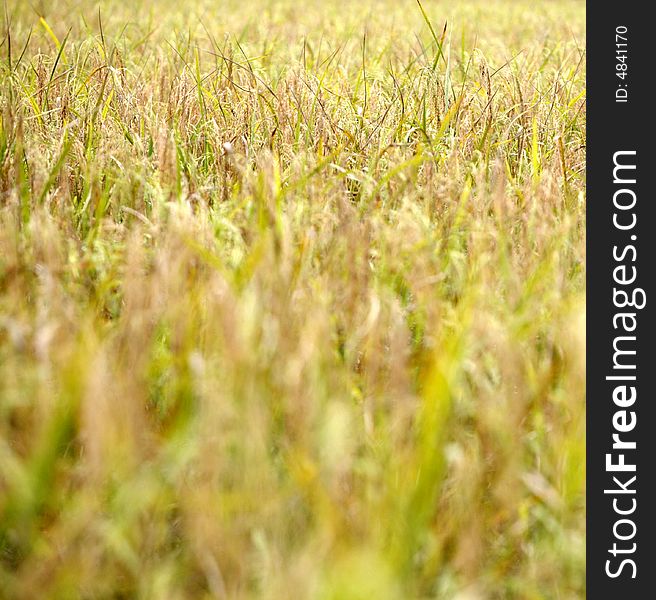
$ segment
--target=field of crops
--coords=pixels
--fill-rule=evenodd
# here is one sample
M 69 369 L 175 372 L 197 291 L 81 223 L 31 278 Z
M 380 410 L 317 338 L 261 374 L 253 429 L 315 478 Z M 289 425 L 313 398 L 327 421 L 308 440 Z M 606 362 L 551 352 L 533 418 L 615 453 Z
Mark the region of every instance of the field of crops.
M 480 0 L 246 1 L 7 0 L 0 49 L 0 599 L 459 600 L 584 598 L 585 594 L 585 3 L 577 0 Z

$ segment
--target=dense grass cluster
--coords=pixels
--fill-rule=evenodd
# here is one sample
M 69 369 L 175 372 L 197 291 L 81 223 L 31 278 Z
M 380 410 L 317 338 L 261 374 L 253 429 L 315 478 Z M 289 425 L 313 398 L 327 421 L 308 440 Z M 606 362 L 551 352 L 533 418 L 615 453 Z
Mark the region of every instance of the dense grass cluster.
M 262 0 L 249 2 L 115 1 L 7 2 L 0 80 L 0 598 L 285 599 L 350 600 L 584 598 L 584 220 L 585 109 L 584 2 L 570 1 L 373 2 Z

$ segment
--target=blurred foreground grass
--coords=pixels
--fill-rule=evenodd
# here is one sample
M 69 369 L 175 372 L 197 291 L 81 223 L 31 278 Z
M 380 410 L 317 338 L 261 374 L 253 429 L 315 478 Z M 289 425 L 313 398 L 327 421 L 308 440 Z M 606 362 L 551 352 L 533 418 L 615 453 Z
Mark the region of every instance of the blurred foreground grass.
M 0 598 L 235 598 L 346 600 L 531 598 L 584 598 L 584 128 L 584 2 L 424 2 L 425 18 L 415 0 L 372 2 L 117 2 L 10 2 L 1 51 L 0 82 Z

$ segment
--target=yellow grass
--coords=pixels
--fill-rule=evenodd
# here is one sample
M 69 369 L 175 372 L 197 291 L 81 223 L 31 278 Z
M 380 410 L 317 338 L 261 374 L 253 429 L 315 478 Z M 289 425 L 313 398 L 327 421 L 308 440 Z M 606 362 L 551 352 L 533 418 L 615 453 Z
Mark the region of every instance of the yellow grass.
M 289 599 L 347 600 L 584 598 L 584 510 L 584 221 L 585 109 L 584 2 L 574 1 L 296 1 L 120 1 L 8 1 L 0 71 L 0 598 Z

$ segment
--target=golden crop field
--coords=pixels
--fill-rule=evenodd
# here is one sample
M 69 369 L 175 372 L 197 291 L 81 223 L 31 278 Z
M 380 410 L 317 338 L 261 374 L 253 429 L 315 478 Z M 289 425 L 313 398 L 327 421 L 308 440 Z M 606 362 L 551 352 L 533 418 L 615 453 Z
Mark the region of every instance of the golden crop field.
M 454 600 L 583 598 L 585 594 L 585 4 L 578 0 L 478 0 L 240 1 L 6 0 L 0 58 L 0 599 Z

